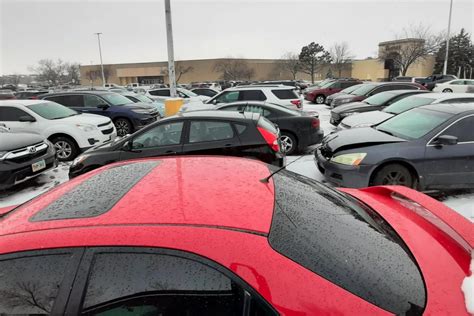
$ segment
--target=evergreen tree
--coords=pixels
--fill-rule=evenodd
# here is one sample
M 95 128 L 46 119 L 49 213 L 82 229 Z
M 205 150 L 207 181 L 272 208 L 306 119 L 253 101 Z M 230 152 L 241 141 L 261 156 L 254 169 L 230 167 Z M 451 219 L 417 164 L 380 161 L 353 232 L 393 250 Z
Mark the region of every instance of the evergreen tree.
M 474 46 L 470 38 L 470 34 L 461 29 L 460 33 L 450 38 L 449 47 L 449 51 L 447 73 L 450 74 L 457 75 L 461 66 L 461 77 L 464 77 L 464 68 L 466 72 L 466 77 L 469 77 L 470 73 L 470 69 L 469 65 L 474 68 Z M 434 69 L 434 73 L 442 73 L 443 71 L 446 49 L 446 42 L 444 42 L 436 54 L 436 60 Z

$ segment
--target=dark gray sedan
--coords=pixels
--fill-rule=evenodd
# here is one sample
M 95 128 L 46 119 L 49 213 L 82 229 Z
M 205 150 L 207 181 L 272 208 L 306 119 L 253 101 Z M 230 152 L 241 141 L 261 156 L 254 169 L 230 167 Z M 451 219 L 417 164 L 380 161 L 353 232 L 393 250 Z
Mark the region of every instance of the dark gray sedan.
M 402 185 L 422 190 L 441 189 L 474 188 L 474 102 L 464 104 L 432 104 L 413 109 L 396 116 L 375 127 L 366 127 L 355 130 L 343 130 L 326 136 L 314 155 L 319 169 L 329 181 L 341 186 L 357 188 L 375 185 Z

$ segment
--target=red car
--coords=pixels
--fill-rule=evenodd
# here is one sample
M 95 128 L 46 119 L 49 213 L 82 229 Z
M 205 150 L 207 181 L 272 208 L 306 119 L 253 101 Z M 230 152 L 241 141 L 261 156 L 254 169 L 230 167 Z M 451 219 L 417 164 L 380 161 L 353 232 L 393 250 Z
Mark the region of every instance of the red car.
M 358 80 L 335 80 L 329 82 L 318 88 L 310 91 L 305 95 L 305 99 L 314 103 L 323 104 L 328 96 L 338 92 L 349 87 L 357 84 L 361 84 L 362 82 Z
M 0 220 L 0 314 L 135 315 L 354 315 L 425 314 L 438 315 L 467 315 L 460 284 L 469 272 L 470 253 L 474 243 L 472 224 L 444 205 L 420 193 L 404 187 L 375 187 L 359 190 L 334 190 L 308 178 L 283 170 L 269 176 L 275 169 L 261 162 L 242 158 L 190 156 L 129 161 L 109 165 L 78 177 L 16 208 L 4 208 Z

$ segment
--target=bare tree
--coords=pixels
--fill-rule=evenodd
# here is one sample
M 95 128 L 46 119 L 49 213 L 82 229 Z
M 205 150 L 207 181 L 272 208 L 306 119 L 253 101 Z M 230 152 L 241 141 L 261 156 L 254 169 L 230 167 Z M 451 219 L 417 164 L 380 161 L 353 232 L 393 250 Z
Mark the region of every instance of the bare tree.
M 296 53 L 291 52 L 287 52 L 282 56 L 277 65 L 280 70 L 284 72 L 289 72 L 291 75 L 293 80 L 297 79 L 296 78 L 297 73 L 300 72 L 301 68 L 300 60 L 299 59 L 299 55 Z
M 79 79 L 79 65 L 76 63 L 67 63 L 59 59 L 55 61 L 51 59 L 43 59 L 38 61 L 38 66 L 29 67 L 29 70 L 37 74 L 40 81 L 44 81 L 54 85 L 61 84 L 70 81 L 73 77 L 78 83 Z
M 221 73 L 221 78 L 224 80 L 243 80 L 241 79 L 250 80 L 255 74 L 255 70 L 249 66 L 248 62 L 244 60 L 240 59 L 235 59 L 227 58 L 229 59 L 224 59 L 215 63 L 214 67 L 214 71 Z
M 346 42 L 339 42 L 341 43 L 336 43 L 330 48 L 330 52 L 334 68 L 337 72 L 340 79 L 342 71 L 343 70 L 349 66 L 353 57 L 349 49 L 348 43 Z
M 407 40 L 404 42 L 400 42 L 393 45 L 389 45 L 379 54 L 379 58 L 385 60 L 389 60 L 400 69 L 401 75 L 405 76 L 409 67 L 414 64 L 425 59 L 430 55 L 434 54 L 439 48 L 443 40 L 443 34 L 433 34 L 429 27 L 420 24 L 418 25 L 412 25 L 408 28 L 404 28 L 402 32 L 395 37 L 400 40 Z
M 178 83 L 182 76 L 183 75 L 194 71 L 194 67 L 190 66 L 186 67 L 181 64 L 180 62 L 176 62 L 175 72 L 176 76 L 176 82 Z M 168 69 L 167 69 L 162 72 L 166 77 L 169 74 Z
M 80 65 L 77 63 L 67 63 L 66 65 L 67 81 L 75 84 L 79 84 L 80 80 Z

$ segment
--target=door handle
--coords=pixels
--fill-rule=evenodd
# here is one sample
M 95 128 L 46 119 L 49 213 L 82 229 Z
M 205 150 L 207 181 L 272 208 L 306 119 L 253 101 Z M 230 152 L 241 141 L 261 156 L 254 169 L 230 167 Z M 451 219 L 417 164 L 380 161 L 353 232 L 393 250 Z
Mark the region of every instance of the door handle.
M 177 152 L 170 150 L 169 150 L 164 153 L 166 154 L 177 154 Z

